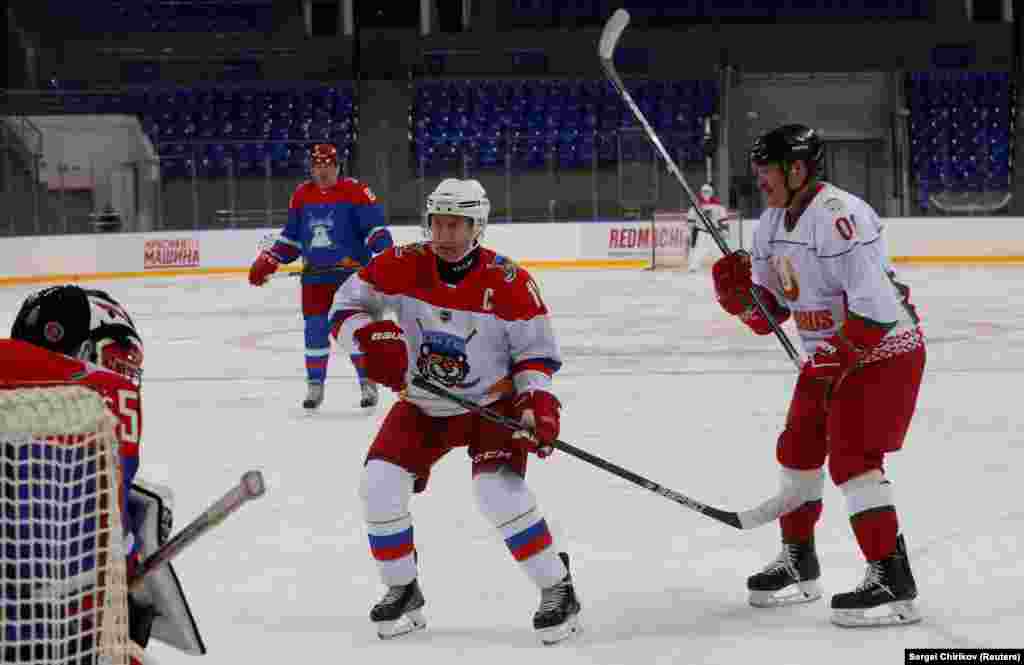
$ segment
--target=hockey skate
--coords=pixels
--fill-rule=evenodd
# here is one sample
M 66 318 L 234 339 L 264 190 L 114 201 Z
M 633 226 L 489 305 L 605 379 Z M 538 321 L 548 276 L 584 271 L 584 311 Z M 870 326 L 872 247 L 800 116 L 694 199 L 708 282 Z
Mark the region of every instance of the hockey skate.
M 302 404 L 304 409 L 313 410 L 319 408 L 323 401 L 324 397 L 324 383 L 312 383 L 312 382 L 308 384 L 308 390 L 307 395 Z
M 368 381 L 360 383 L 361 398 L 360 405 L 361 408 L 371 408 L 376 406 L 378 402 L 378 389 L 376 384 Z
M 410 584 L 390 587 L 385 595 L 372 609 L 370 613 L 370 619 L 376 624 L 378 636 L 382 639 L 392 639 L 425 628 L 426 622 L 421 610 L 426 602 L 415 578 Z
M 865 577 L 861 584 L 851 592 L 833 595 L 831 602 L 833 624 L 844 627 L 861 627 L 912 624 L 922 619 L 914 600 L 917 596 L 916 586 L 908 560 L 904 538 L 900 535 L 897 540 L 897 549 L 886 558 L 878 561 L 869 561 Z
M 806 543 L 783 543 L 782 549 L 777 558 L 760 572 L 748 577 L 749 602 L 753 607 L 766 608 L 810 602 L 822 597 L 822 589 L 819 582 L 820 567 L 812 540 Z
M 543 589 L 540 606 L 533 618 L 534 628 L 543 644 L 549 646 L 559 643 L 580 633 L 579 615 L 581 607 L 575 592 L 570 571 L 563 580 L 550 587 Z M 559 555 L 568 572 L 569 568 L 569 556 L 564 552 L 560 552 Z

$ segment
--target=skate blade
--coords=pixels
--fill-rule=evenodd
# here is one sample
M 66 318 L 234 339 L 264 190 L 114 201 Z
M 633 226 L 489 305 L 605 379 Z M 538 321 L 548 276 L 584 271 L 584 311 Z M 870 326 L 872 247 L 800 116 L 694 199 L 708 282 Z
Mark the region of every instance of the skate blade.
M 904 625 L 912 624 L 921 621 L 922 617 L 914 601 L 899 601 L 864 610 L 860 609 L 835 609 L 831 618 L 832 623 L 840 627 L 851 628 Z
M 383 640 L 393 639 L 425 628 L 426 624 L 425 618 L 420 610 L 412 610 L 404 615 L 399 619 L 395 621 L 387 621 L 375 622 L 379 638 Z
M 779 607 L 800 604 L 816 601 L 822 597 L 823 591 L 818 579 L 796 583 L 775 592 L 767 591 L 750 591 L 748 602 L 752 607 L 765 608 Z
M 582 632 L 582 627 L 579 621 L 579 615 L 575 614 L 569 618 L 563 623 L 557 626 L 540 629 L 536 631 L 541 643 L 546 646 L 552 646 L 574 638 Z

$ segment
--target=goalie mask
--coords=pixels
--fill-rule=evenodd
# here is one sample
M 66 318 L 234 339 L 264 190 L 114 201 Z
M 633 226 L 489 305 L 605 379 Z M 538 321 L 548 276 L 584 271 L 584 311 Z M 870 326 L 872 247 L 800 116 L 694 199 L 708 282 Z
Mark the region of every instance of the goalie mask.
M 490 205 L 486 192 L 480 182 L 474 179 L 464 180 L 449 178 L 442 181 L 427 198 L 423 221 L 424 234 L 430 238 L 431 215 L 442 214 L 461 216 L 469 219 L 473 226 L 473 237 L 471 248 L 479 245 L 487 224 L 490 210 Z
M 105 291 L 86 289 L 73 285 L 62 285 L 47 288 L 32 294 L 23 303 L 12 326 L 11 337 L 46 349 L 92 363 L 126 376 L 137 384 L 141 381 L 143 354 L 142 342 L 133 322 L 126 310 Z

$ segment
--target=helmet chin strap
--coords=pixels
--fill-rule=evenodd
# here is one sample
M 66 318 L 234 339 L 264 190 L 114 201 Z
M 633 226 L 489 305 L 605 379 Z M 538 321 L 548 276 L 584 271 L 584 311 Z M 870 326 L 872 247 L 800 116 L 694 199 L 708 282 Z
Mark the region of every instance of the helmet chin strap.
M 789 209 L 798 193 L 806 188 L 812 182 L 813 178 L 809 170 L 805 176 L 803 181 L 796 189 L 791 189 L 789 185 L 790 168 L 794 162 L 783 162 L 784 167 L 783 171 L 785 175 L 784 182 L 787 194 L 787 198 L 784 208 Z

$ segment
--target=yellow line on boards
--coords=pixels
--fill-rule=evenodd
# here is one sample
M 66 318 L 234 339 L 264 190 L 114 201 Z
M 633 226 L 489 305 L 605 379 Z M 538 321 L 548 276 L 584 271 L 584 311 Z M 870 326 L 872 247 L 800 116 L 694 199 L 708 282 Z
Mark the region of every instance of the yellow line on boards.
M 29 276 L 0 276 L 0 287 L 27 284 L 77 282 L 117 279 L 190 276 L 222 276 L 227 277 L 248 273 L 249 267 L 217 267 L 213 268 L 189 268 L 118 272 L 49 274 Z M 516 262 L 527 269 L 641 269 L 650 267 L 649 260 L 621 259 L 569 259 L 565 260 L 525 260 Z M 986 265 L 1024 265 L 1024 256 L 1012 255 L 982 255 L 978 256 L 895 256 L 891 257 L 892 263 L 907 264 Z M 281 272 L 297 272 L 297 269 L 282 269 Z

